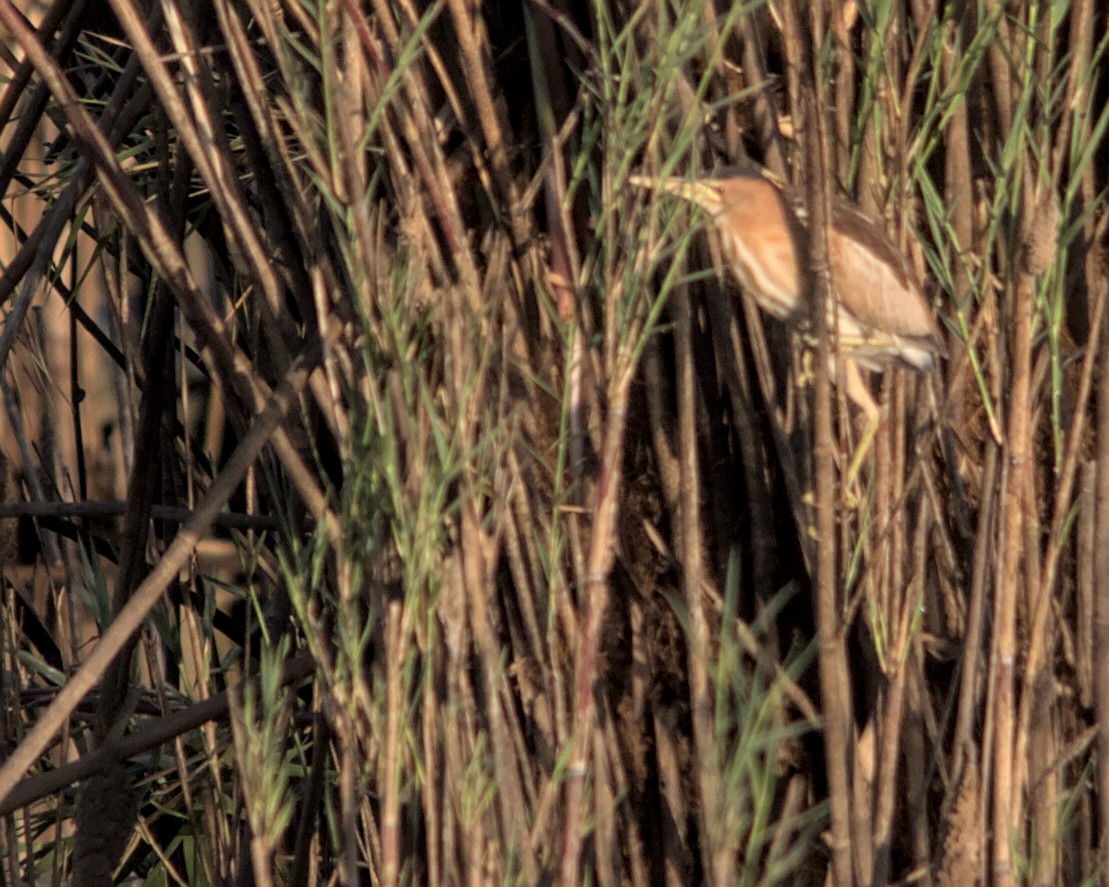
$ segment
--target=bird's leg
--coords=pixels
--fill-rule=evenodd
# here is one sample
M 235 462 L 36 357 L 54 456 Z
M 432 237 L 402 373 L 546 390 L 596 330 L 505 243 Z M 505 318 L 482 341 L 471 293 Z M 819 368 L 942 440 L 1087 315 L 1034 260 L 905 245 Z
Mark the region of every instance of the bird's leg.
M 844 361 L 845 394 L 862 410 L 866 417 L 867 424 L 857 446 L 848 470 L 845 487 L 852 487 L 864 460 L 873 443 L 880 426 L 881 418 L 880 410 L 863 378 L 855 361 L 848 358 Z
M 801 369 L 796 384 L 798 388 L 803 388 L 811 384 L 814 378 L 814 373 L 812 364 L 813 358 L 813 353 L 812 349 L 806 346 L 802 352 L 801 363 Z

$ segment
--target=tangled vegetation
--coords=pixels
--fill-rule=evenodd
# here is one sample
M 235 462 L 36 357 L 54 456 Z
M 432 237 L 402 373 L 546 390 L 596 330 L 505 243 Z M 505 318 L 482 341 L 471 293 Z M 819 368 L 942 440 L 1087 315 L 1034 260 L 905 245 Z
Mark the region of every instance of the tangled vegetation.
M 5 87 L 0 100 L 0 260 L 4 617 L 0 625 L 0 811 L 3 883 L 298 884 L 1094 884 L 1109 870 L 1109 474 L 1109 387 L 1101 384 L 1109 281 L 1107 11 L 1093 0 L 956 3 L 506 0 L 62 0 L 21 11 L 3 0 Z M 883 224 L 919 273 L 950 353 L 936 378 L 897 372 L 872 380 L 886 419 L 856 483 L 845 481 L 860 420 L 813 351 L 836 345 L 794 336 L 743 298 L 704 214 L 629 183 L 634 175 L 689 177 L 752 162 L 806 191 L 810 207 L 844 196 Z

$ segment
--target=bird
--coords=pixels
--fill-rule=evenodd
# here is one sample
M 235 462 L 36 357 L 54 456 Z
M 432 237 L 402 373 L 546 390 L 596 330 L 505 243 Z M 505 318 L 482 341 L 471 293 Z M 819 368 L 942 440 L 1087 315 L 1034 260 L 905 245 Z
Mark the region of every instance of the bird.
M 947 351 L 936 316 L 908 260 L 889 238 L 883 226 L 846 200 L 835 196 L 831 202 L 826 244 L 831 286 L 826 306 L 828 329 L 844 362 L 845 395 L 863 411 L 867 422 L 848 476 L 853 478 L 880 425 L 880 410 L 858 368 L 881 372 L 893 366 L 926 374 L 935 372 Z M 676 196 L 707 210 L 722 238 L 732 271 L 744 292 L 766 313 L 803 334 L 811 328 L 812 316 L 806 282 L 808 218 L 802 193 L 774 181 L 761 169 L 742 169 L 695 179 L 631 176 L 630 185 Z

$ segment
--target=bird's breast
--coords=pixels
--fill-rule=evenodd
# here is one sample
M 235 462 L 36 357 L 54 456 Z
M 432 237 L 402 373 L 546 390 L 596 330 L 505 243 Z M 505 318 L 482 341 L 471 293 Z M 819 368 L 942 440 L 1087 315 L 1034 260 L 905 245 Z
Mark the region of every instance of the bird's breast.
M 753 226 L 735 232 L 730 239 L 736 273 L 743 288 L 753 297 L 760 308 L 780 320 L 794 323 L 805 319 L 798 275 L 798 257 L 796 245 L 786 226 L 782 225 L 776 230 L 761 233 Z

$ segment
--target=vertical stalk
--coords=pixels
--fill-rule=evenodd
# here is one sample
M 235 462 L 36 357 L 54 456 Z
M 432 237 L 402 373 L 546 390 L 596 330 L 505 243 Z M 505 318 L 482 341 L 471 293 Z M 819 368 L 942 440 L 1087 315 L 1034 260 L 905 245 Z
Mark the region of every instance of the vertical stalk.
M 1014 668 L 1017 654 L 1016 613 L 1021 593 L 1022 577 L 1020 569 L 1025 476 L 1030 460 L 1030 386 L 1033 306 L 1035 302 L 1031 275 L 1019 273 L 1014 295 L 1010 410 L 1005 447 L 1008 468 L 1002 510 L 1004 520 L 1000 559 L 1000 573 L 995 602 L 994 681 L 994 776 L 992 788 L 993 816 L 993 855 L 992 870 L 995 884 L 1002 887 L 1013 883 L 1011 852 L 1012 839 L 1010 811 L 1019 787 L 1014 780 L 1015 676 Z
M 1103 362 L 1097 401 L 1097 470 L 1095 486 L 1096 508 L 1095 549 L 1096 553 L 1094 598 L 1095 602 L 1092 657 L 1095 707 L 1099 735 L 1098 756 L 1098 805 L 1100 836 L 1098 857 L 1102 871 L 1109 871 L 1109 362 Z M 1100 331 L 1103 344 L 1109 341 L 1109 312 L 1107 312 Z M 1098 283 L 1103 293 L 1109 288 L 1109 276 L 1103 266 Z
M 713 698 L 705 664 L 710 648 L 709 628 L 701 599 L 701 592 L 704 575 L 699 463 L 698 465 L 697 396 L 692 338 L 693 326 L 688 288 L 682 286 L 675 295 L 677 360 L 678 364 L 677 396 L 679 408 L 681 533 L 684 596 L 690 619 L 687 662 L 694 744 L 701 801 L 700 808 L 709 868 L 714 884 L 727 885 L 735 883 L 735 867 L 728 851 L 729 842 L 722 839 L 719 815 L 719 772 L 713 726 Z
M 835 509 L 835 478 L 830 365 L 833 357 L 825 305 L 830 297 L 827 237 L 829 194 L 826 178 L 827 160 L 823 115 L 827 106 L 817 48 L 824 30 L 821 3 L 811 6 L 812 26 L 808 44 L 802 35 L 797 2 L 787 3 L 786 53 L 790 66 L 802 65 L 794 81 L 799 87 L 798 135 L 805 148 L 806 202 L 810 221 L 806 275 L 812 324 L 816 338 L 814 432 L 816 551 L 816 615 L 819 649 L 819 671 L 824 719 L 824 742 L 831 816 L 832 875 L 837 887 L 854 885 L 852 857 L 855 851 L 851 826 L 849 755 L 852 744 L 851 706 L 843 619 L 838 587 Z
M 610 596 L 609 577 L 616 551 L 616 524 L 622 480 L 622 460 L 633 362 L 623 353 L 616 362 L 596 489 L 593 524 L 584 583 L 581 593 L 583 613 L 580 623 L 573 689 L 573 728 L 566 782 L 566 804 L 560 867 L 560 884 L 564 887 L 579 887 L 584 783 L 588 769 L 591 738 L 596 726 L 595 698 L 599 649 L 604 620 Z

